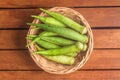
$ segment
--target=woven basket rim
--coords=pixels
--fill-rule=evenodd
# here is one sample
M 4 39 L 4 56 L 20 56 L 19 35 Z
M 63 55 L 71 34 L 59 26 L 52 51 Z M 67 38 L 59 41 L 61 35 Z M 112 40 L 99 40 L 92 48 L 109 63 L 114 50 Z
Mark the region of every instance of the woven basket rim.
M 73 72 L 77 70 L 78 69 L 79 69 L 86 63 L 90 56 L 93 49 L 94 42 L 93 39 L 93 34 L 91 29 L 90 26 L 85 18 L 78 12 L 70 8 L 64 7 L 54 7 L 48 10 L 51 11 L 57 11 L 58 9 L 58 13 L 60 11 L 68 11 L 68 10 L 74 13 L 74 15 L 78 15 L 76 16 L 80 18 L 82 23 L 84 23 L 84 24 L 87 28 L 89 39 L 88 48 L 85 54 L 85 57 L 84 55 L 81 61 L 76 63 L 72 68 L 63 70 L 57 70 L 59 71 L 48 68 L 50 67 L 45 67 L 44 64 L 45 64 L 43 59 L 43 63 L 40 63 L 40 62 L 39 58 L 41 58 L 42 61 L 42 56 L 39 56 L 39 57 L 38 59 L 37 55 L 33 55 L 32 52 L 35 51 L 34 45 L 29 46 L 28 49 L 30 53 L 30 55 L 36 64 L 45 71 L 49 73 L 56 74 L 65 74 Z M 28 33 L 29 34 L 33 34 L 35 30 L 30 29 L 34 26 L 30 26 Z M 36 19 L 35 20 L 34 18 L 33 23 L 37 23 L 40 21 Z M 46 14 L 42 12 L 40 15 L 41 16 L 45 16 Z M 27 40 L 27 45 L 29 42 L 29 40 Z M 55 62 L 54 64 L 56 64 Z

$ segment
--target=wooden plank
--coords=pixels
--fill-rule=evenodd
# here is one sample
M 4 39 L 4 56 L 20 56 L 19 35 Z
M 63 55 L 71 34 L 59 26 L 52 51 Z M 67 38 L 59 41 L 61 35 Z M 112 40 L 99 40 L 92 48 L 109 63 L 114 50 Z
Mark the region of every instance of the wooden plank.
M 0 50 L 1 55 L 0 53 L 0 70 L 41 70 L 33 61 L 29 54 L 30 53 L 26 50 L 2 50 L 1 52 Z M 95 69 L 93 70 L 98 69 L 120 69 L 120 63 L 119 65 L 120 59 L 120 50 L 93 50 L 92 54 L 90 58 L 86 64 L 81 68 L 86 70 L 91 69 Z
M 1 44 L 0 47 L 1 45 L 0 49 L 25 49 L 26 41 L 25 37 L 27 33 L 27 30 L 0 30 L 0 38 L 1 36 L 0 43 Z
M 97 29 L 99 30 L 93 30 L 94 38 L 94 48 L 120 48 L 120 43 L 117 41 L 120 41 L 120 37 L 118 37 L 120 34 L 120 29 L 107 29 L 109 30 L 105 29 L 99 29 L 101 30 Z
M 120 34 L 120 29 L 93 29 L 94 39 L 94 48 L 120 48 L 120 43 L 117 41 L 120 41 L 120 37 L 118 37 Z M 0 49 L 25 49 L 26 42 L 25 37 L 27 33 L 27 30 L 0 30 L 0 38 L 1 36 L 0 42 L 1 46 L 0 44 Z
M 82 14 L 88 21 L 91 26 L 94 27 L 120 27 L 120 22 L 119 24 L 120 18 L 119 19 L 120 13 L 119 15 L 120 11 L 120 8 L 73 8 Z M 4 9 L 2 10 L 0 10 L 0 17 L 1 15 L 0 23 L 0 25 L 1 23 L 0 28 L 28 28 L 26 24 L 28 22 L 33 22 L 31 21 L 34 19 L 29 16 L 33 14 L 35 15 L 40 13 L 41 12 L 37 9 L 11 9 L 13 10 L 7 9 L 8 10 Z
M 120 0 L 108 0 L 110 1 L 104 0 L 98 0 L 100 1 L 96 0 L 75 0 L 77 1 L 71 0 L 68 1 L 64 0 L 50 0 L 52 1 L 46 0 L 26 0 L 22 1 L 24 0 L 18 0 L 20 1 L 16 0 L 12 1 L 8 0 L 1 0 L 0 3 L 0 7 L 3 8 L 24 8 L 39 7 L 49 7 L 60 6 L 73 7 L 77 7 L 86 6 L 84 7 L 89 6 L 120 6 Z
M 6 71 L 8 72 L 4 71 L 1 71 L 0 74 L 0 79 L 3 80 L 14 80 L 12 79 L 17 80 L 39 80 L 37 79 L 44 80 L 119 80 L 120 78 L 120 71 L 77 71 L 73 73 L 69 74 L 60 75 L 50 74 L 43 71 Z

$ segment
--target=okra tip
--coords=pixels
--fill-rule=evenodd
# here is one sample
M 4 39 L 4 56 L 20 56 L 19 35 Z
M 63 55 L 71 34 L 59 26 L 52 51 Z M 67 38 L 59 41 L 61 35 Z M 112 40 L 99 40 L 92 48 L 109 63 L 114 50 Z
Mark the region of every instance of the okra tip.
M 48 14 L 51 12 L 42 8 L 39 8 L 40 10 Z
M 87 49 L 87 44 L 84 44 L 82 51 L 86 51 Z
M 87 29 L 88 28 L 84 27 L 82 33 L 82 34 L 86 34 L 87 33 Z
M 70 63 L 70 65 L 73 65 L 75 61 L 75 58 L 73 58 Z
M 31 15 L 31 17 L 36 17 L 36 15 Z
M 78 49 L 82 50 L 83 48 L 83 44 L 81 42 L 77 42 L 76 45 Z
M 46 10 L 42 8 L 39 8 L 41 11 L 46 12 Z
M 27 23 L 27 25 L 36 26 L 38 24 L 31 23 Z
M 28 25 L 32 25 L 32 23 L 25 23 Z
M 30 16 L 33 18 L 34 18 L 38 19 L 39 17 L 40 16 L 32 15 Z

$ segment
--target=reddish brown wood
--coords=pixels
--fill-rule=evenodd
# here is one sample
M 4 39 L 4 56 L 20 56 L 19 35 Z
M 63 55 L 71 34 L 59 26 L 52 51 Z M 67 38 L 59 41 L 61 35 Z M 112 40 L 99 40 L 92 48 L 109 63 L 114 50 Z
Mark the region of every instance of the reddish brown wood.
M 36 15 L 34 14 L 39 14 L 39 11 L 34 9 L 11 9 L 13 10 L 7 9 L 9 10 L 5 9 L 4 10 L 0 10 L 1 19 L 0 20 L 0 25 L 1 23 L 0 28 L 27 28 L 29 27 L 25 24 L 28 22 L 32 22 L 33 18 L 32 19 L 30 15 L 32 14 Z
M 27 30 L 1 30 L 0 33 L 0 38 L 1 36 L 0 43 L 1 44 L 0 47 L 1 45 L 0 49 L 25 49 L 26 40 L 25 37 L 27 33 Z
M 0 70 L 41 70 L 34 62 L 30 56 L 28 51 L 26 50 L 12 50 L 14 51 L 8 50 L 7 51 L 5 50 L 1 51 L 0 50 L 1 55 L 0 53 Z M 86 65 L 81 68 L 83 69 L 95 69 L 93 70 L 98 69 L 120 69 L 120 63 L 119 65 L 120 59 L 120 50 L 94 50 L 92 53 L 91 57 L 90 58 L 86 64 L 84 64 Z
M 120 48 L 120 43 L 117 41 L 120 41 L 120 37 L 118 37 L 120 34 L 120 30 L 118 29 L 103 29 L 105 30 L 99 29 L 93 29 L 94 39 L 94 48 Z M 0 44 L 0 49 L 25 49 L 26 41 L 25 37 L 27 33 L 28 30 L 0 30 L 0 38 L 1 36 L 0 42 L 1 46 Z
M 120 14 L 119 14 L 120 12 L 120 8 L 73 8 L 78 11 L 88 20 L 89 24 L 93 27 L 120 27 L 120 17 L 119 19 Z M 27 28 L 29 27 L 25 24 L 28 22 L 32 22 L 33 18 L 29 17 L 31 16 L 29 15 L 38 14 L 41 12 L 37 9 L 14 9 L 10 10 L 2 9 L 4 10 L 0 10 L 0 17 L 1 15 L 0 24 L 0 28 Z
M 107 29 L 109 30 L 105 29 L 96 29 L 98 30 L 93 30 L 94 38 L 94 48 L 120 48 L 120 42 L 119 44 L 120 39 L 119 34 L 120 36 L 120 29 Z
M 12 79 L 17 80 L 39 80 L 37 79 L 42 80 L 119 80 L 120 78 L 120 71 L 77 71 L 73 73 L 69 74 L 61 75 L 50 74 L 43 71 L 10 71 L 4 72 L 6 71 L 1 71 L 0 74 L 0 79 L 3 80 L 14 80 Z
M 1 55 L 0 53 L 1 57 L 0 55 L 0 70 L 35 70 L 35 69 L 39 70 L 41 68 L 37 67 L 37 66 L 33 61 L 29 54 L 30 53 L 26 50 L 11 50 L 13 51 L 7 50 L 2 50 L 4 51 L 0 51 Z
M 120 63 L 119 65 L 120 57 L 120 50 L 93 50 L 92 54 L 90 58 L 83 68 L 81 69 L 120 69 Z
M 23 8 L 27 7 L 25 8 L 38 7 L 47 7 L 62 6 L 72 7 L 85 6 L 120 6 L 120 0 L 108 0 L 110 1 L 106 0 L 74 0 L 76 1 L 72 0 L 67 1 L 65 0 L 50 0 L 52 1 L 46 0 L 12 0 L 14 1 L 6 0 L 1 0 L 0 3 L 0 7 L 5 8 L 21 8 L 21 7 Z

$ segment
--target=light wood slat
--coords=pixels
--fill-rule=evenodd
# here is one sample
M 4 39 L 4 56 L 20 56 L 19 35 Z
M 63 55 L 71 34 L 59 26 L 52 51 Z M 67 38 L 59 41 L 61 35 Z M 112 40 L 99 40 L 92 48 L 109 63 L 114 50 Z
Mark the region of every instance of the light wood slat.
M 119 38 L 120 33 L 120 29 L 93 29 L 94 39 L 94 48 L 120 48 L 120 44 L 119 40 L 120 42 L 120 36 Z M 1 36 L 0 42 L 1 46 L 0 44 L 0 49 L 25 49 L 26 41 L 25 37 L 27 33 L 28 30 L 0 30 L 0 38 Z
M 120 78 L 120 71 L 79 71 L 73 72 L 75 73 L 61 75 L 49 74 L 43 71 L 10 71 L 4 72 L 6 71 L 1 71 L 0 74 L 0 79 L 3 80 L 14 80 L 12 79 L 17 80 L 39 80 L 37 79 L 42 80 L 119 80 Z
M 89 24 L 93 27 L 114 27 L 112 28 L 116 27 L 120 27 L 120 17 L 119 19 L 120 13 L 119 15 L 120 11 L 120 8 L 73 8 L 79 12 L 88 20 Z M 33 15 L 37 15 L 41 12 L 37 9 L 11 9 L 13 10 L 7 9 L 9 10 L 4 9 L 2 10 L 0 10 L 0 14 L 1 18 L 0 21 L 0 28 L 27 28 L 29 27 L 25 24 L 28 22 L 32 22 L 33 18 L 30 17 L 30 15 L 35 14 Z
M 52 1 L 46 0 L 11 0 L 13 1 L 7 0 L 1 0 L 0 3 L 0 7 L 3 8 L 24 8 L 39 7 L 47 7 L 62 6 L 73 7 L 84 6 L 82 7 L 87 6 L 120 6 L 120 0 L 108 0 L 110 1 L 106 0 L 98 0 L 100 1 L 96 0 L 74 0 L 76 1 L 72 0 L 67 1 L 65 0 L 50 0 Z
M 0 51 L 0 70 L 41 70 L 34 62 L 30 56 L 28 51 L 26 50 L 12 50 L 14 51 L 6 50 L 8 51 L 2 50 L 4 51 Z M 98 69 L 120 69 L 120 63 L 119 65 L 120 59 L 120 50 L 93 50 L 92 54 L 90 58 L 86 64 L 81 68 L 84 69 L 95 69 L 93 70 Z

